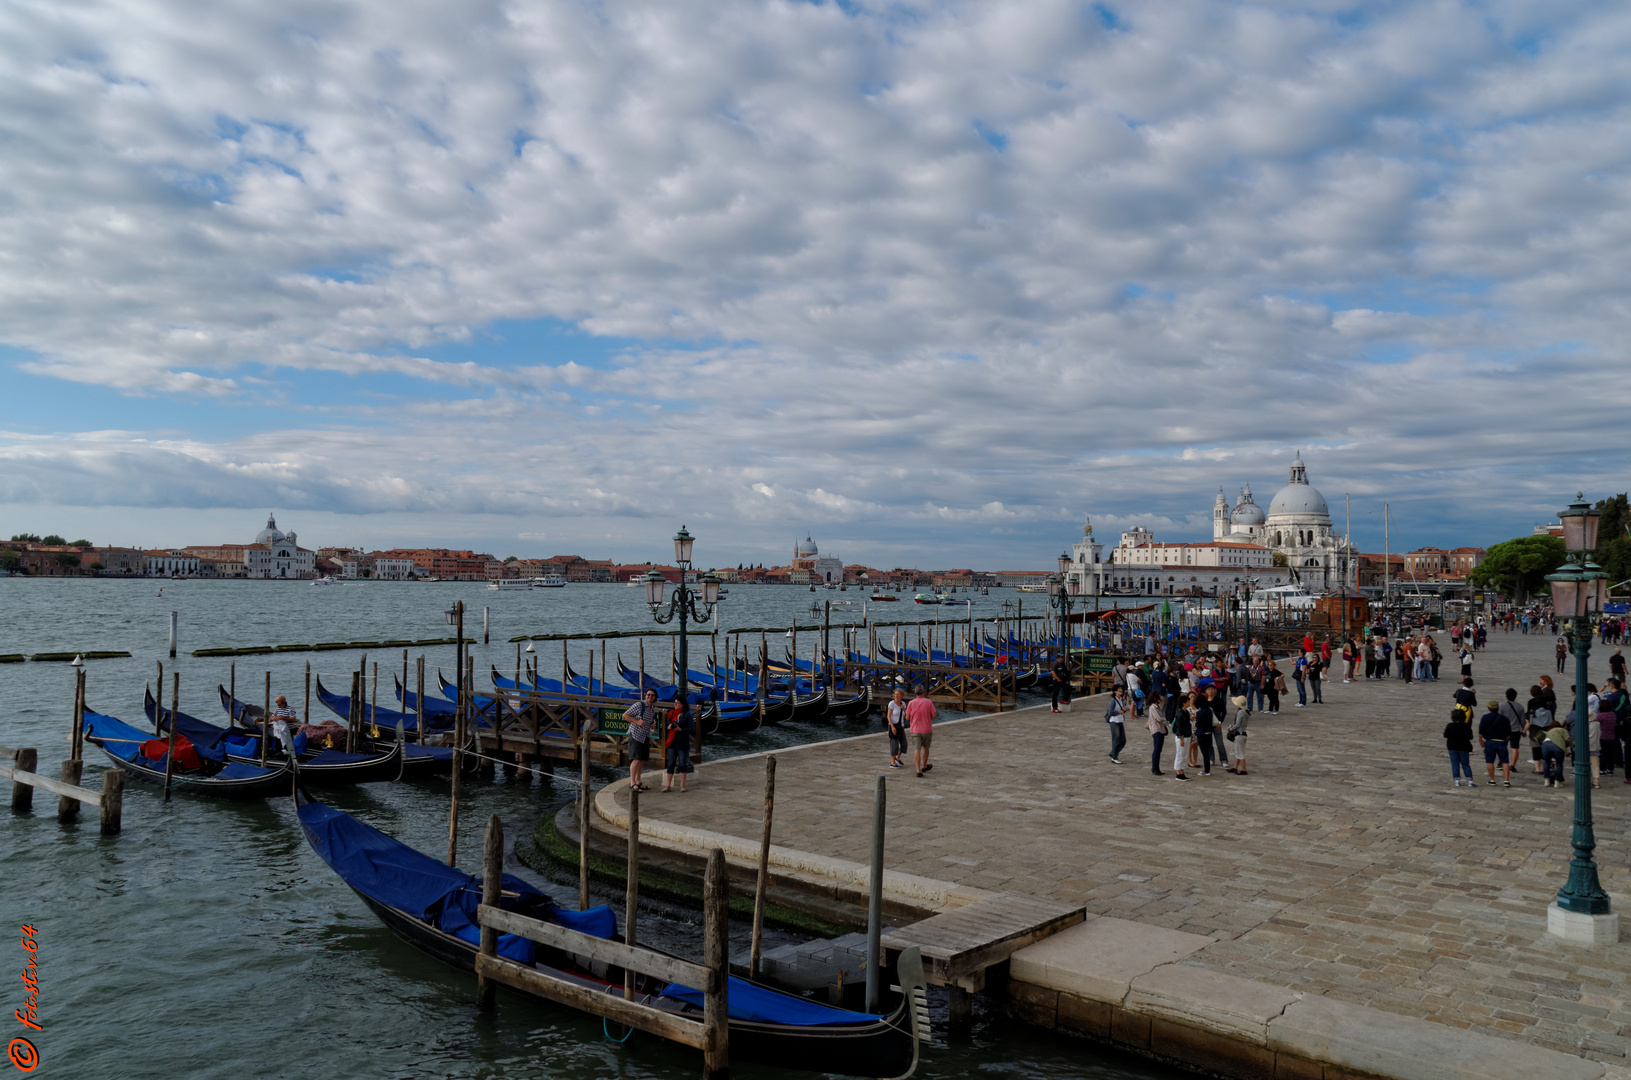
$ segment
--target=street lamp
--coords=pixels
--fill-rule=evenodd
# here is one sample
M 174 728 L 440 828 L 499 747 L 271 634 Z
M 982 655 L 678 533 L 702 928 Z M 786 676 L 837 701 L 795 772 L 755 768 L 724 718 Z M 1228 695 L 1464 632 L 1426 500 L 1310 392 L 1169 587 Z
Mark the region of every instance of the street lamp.
M 1060 631 L 1060 642 L 1061 656 L 1068 669 L 1069 661 L 1069 650 L 1071 637 L 1069 616 L 1073 601 L 1073 592 L 1067 585 L 1063 569 L 1069 565 L 1069 556 L 1060 555 L 1061 572 L 1048 577 L 1047 582 L 1050 604 L 1057 608 Z
M 1244 625 L 1244 635 L 1238 653 L 1244 658 L 1247 654 L 1247 648 L 1250 642 L 1250 601 L 1259 580 L 1255 578 L 1247 578 L 1237 583 L 1236 589 L 1237 596 L 1242 598 L 1245 612 Z
M 1618 940 L 1618 920 L 1601 885 L 1594 858 L 1595 841 L 1591 805 L 1587 665 L 1592 635 L 1592 620 L 1603 608 L 1607 575 L 1589 558 L 1595 548 L 1599 515 L 1581 495 L 1561 514 L 1567 558 L 1565 564 L 1545 579 L 1550 583 L 1555 616 L 1568 620 L 1567 629 L 1575 659 L 1575 734 L 1573 853 L 1568 880 L 1548 910 L 1548 931 L 1574 942 L 1598 944 Z
M 678 618 L 680 627 L 678 642 L 678 691 L 682 719 L 689 716 L 688 641 L 687 625 L 689 621 L 706 622 L 718 602 L 721 582 L 711 571 L 704 574 L 698 582 L 700 590 L 689 586 L 685 579 L 690 570 L 694 538 L 683 526 L 673 538 L 676 560 L 681 572 L 666 612 L 662 611 L 666 578 L 654 568 L 641 578 L 645 591 L 645 599 L 657 624 L 666 624 Z

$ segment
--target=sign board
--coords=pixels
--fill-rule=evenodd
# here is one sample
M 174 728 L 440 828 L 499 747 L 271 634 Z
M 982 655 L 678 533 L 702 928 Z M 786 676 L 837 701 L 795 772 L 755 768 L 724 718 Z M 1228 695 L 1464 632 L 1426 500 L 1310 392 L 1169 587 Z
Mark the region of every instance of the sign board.
M 597 707 L 594 711 L 595 731 L 602 734 L 615 735 L 628 735 L 628 723 L 624 717 L 625 707 Z
M 1089 673 L 1110 673 L 1114 667 L 1114 657 L 1094 655 L 1085 658 L 1085 665 L 1084 670 Z

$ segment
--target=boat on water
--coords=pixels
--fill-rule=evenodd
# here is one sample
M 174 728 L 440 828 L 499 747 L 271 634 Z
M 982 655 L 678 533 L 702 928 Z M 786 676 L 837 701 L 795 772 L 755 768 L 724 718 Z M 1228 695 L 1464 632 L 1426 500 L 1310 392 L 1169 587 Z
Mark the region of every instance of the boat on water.
M 899 602 L 900 597 L 876 592 L 871 595 L 870 600 L 874 602 Z
M 566 586 L 567 582 L 563 575 L 556 574 L 548 574 L 531 580 L 531 588 L 561 588 Z
M 914 602 L 918 604 L 929 605 L 937 605 L 943 603 L 942 598 L 937 595 L 919 593 L 914 596 Z
M 483 879 L 444 864 L 342 811 L 315 800 L 297 786 L 293 797 L 297 816 L 309 845 L 391 931 L 411 946 L 461 971 L 474 972 L 481 934 L 475 917 L 482 898 Z M 914 949 L 897 965 L 902 991 L 900 1004 L 889 1014 L 869 1014 L 825 1005 L 734 976 L 726 984 L 731 1059 L 787 1068 L 854 1076 L 905 1076 L 915 1067 L 922 1022 L 911 1005 L 923 986 Z M 624 969 L 509 933 L 497 937 L 497 955 L 533 970 L 545 983 L 581 999 L 586 991 L 624 997 Z M 502 909 L 599 939 L 618 939 L 615 914 L 605 905 L 578 911 L 563 908 L 530 883 L 506 873 L 502 880 L 499 905 Z M 635 1001 L 690 1020 L 701 1019 L 704 998 L 698 990 L 644 976 L 635 976 Z M 591 1004 L 584 1011 L 598 1016 Z
M 1047 593 L 1047 585 L 1022 585 L 1017 587 L 1017 591 L 1021 593 Z
M 336 586 L 344 584 L 342 580 L 338 578 L 330 576 L 325 576 L 315 579 L 310 583 L 314 586 Z
M 497 591 L 523 591 L 528 590 L 533 586 L 529 579 L 514 578 L 492 580 L 488 582 L 487 589 Z
M 176 765 L 169 783 L 172 791 L 218 798 L 249 800 L 283 794 L 292 787 L 291 764 L 286 760 L 274 768 L 263 768 L 201 751 L 179 732 L 176 739 Z M 86 709 L 83 724 L 85 740 L 98 746 L 118 768 L 134 779 L 160 787 L 164 787 L 169 740 L 141 731 L 111 716 Z

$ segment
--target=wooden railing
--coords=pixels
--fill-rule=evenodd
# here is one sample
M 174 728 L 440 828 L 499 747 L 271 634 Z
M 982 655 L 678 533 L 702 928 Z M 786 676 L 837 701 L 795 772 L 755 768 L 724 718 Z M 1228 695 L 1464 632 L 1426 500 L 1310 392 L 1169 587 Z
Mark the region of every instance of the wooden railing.
M 105 836 L 117 833 L 122 829 L 122 796 L 125 772 L 115 766 L 104 771 L 101 792 L 78 786 L 83 762 L 78 758 L 63 762 L 61 782 L 37 774 L 38 751 L 32 747 L 15 749 L 0 746 L 0 758 L 10 758 L 12 765 L 0 764 L 0 780 L 9 779 L 13 782 L 11 804 L 12 813 L 29 813 L 32 809 L 33 790 L 37 788 L 59 795 L 58 819 L 62 824 L 76 820 L 80 804 L 96 806 L 101 810 L 101 831 Z
M 921 688 L 932 701 L 965 711 L 972 709 L 998 711 L 1015 708 L 1015 671 L 1005 668 L 974 668 L 935 664 L 900 664 L 848 661 L 839 666 L 837 683 L 840 690 L 872 686 L 875 696 L 900 688 L 913 695 Z

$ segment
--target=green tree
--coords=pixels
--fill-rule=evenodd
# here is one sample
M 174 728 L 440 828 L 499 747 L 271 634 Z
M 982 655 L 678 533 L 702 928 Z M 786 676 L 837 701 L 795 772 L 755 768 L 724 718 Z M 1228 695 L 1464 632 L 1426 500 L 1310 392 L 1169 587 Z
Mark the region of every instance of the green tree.
M 21 558 L 16 550 L 9 548 L 2 548 L 0 552 L 0 568 L 10 572 L 17 571 L 21 563 Z
M 41 542 L 41 538 L 37 534 L 20 533 L 12 536 L 10 541 L 17 542 L 28 542 L 37 543 Z
M 87 539 L 79 539 L 71 542 L 69 546 L 84 548 L 89 548 L 93 546 L 91 542 Z
M 1625 492 L 1608 499 L 1599 501 L 1598 507 L 1601 512 L 1598 535 L 1598 541 L 1593 560 L 1609 574 L 1609 584 L 1614 585 L 1631 578 L 1631 505 Z
M 37 539 L 38 543 L 51 546 L 62 546 L 66 545 L 66 541 L 62 536 L 55 534 L 50 534 L 41 539 Z
M 105 565 L 99 561 L 93 561 L 90 565 L 91 570 L 100 572 L 106 569 Z
M 1544 536 L 1525 536 L 1493 545 L 1480 565 L 1468 574 L 1468 583 L 1476 587 L 1492 587 L 1520 602 L 1544 588 L 1546 575 L 1556 570 L 1565 560 L 1564 542 L 1560 537 Z
M 58 553 L 55 560 L 62 566 L 78 566 L 81 562 L 80 556 L 70 553 Z

